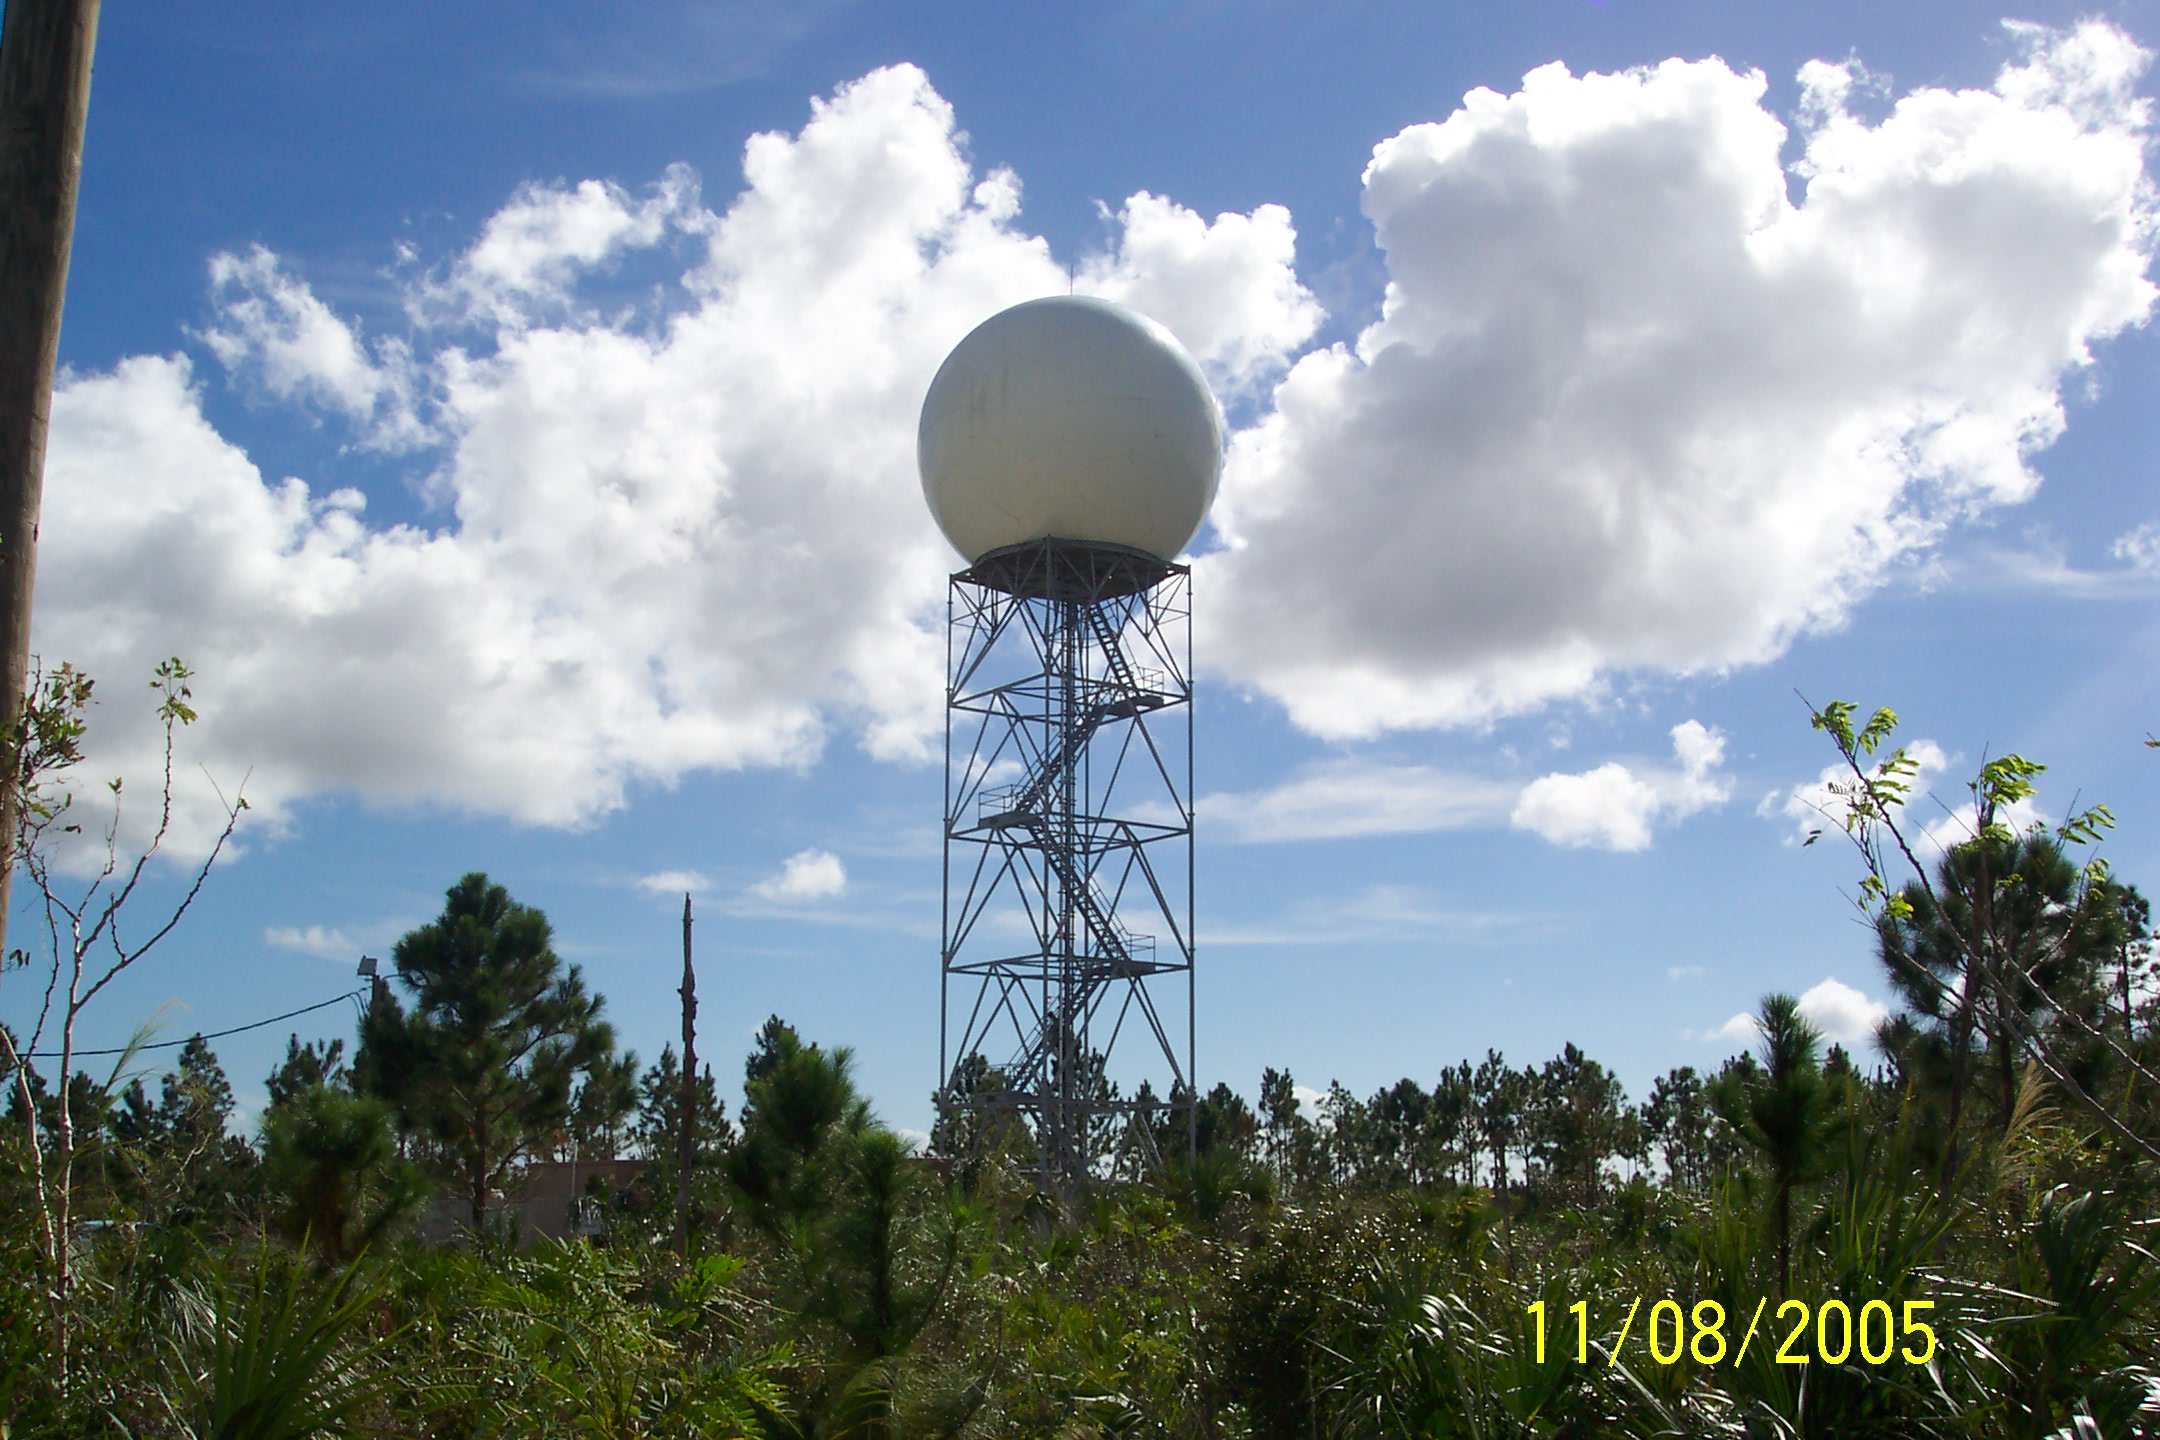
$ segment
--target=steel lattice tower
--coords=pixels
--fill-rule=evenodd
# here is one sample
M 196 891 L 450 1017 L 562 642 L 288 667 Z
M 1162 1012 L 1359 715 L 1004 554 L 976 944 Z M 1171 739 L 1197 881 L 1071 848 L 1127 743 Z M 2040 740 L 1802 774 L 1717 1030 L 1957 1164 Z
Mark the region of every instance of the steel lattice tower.
M 1044 1187 L 1068 1195 L 1085 1183 L 1160 1167 L 1163 1136 L 1188 1153 L 1193 1140 L 1193 847 L 1190 569 L 1124 547 L 1050 539 L 996 550 L 950 578 L 949 602 L 940 1110 L 944 1123 L 1024 1121 L 1032 1133 Z

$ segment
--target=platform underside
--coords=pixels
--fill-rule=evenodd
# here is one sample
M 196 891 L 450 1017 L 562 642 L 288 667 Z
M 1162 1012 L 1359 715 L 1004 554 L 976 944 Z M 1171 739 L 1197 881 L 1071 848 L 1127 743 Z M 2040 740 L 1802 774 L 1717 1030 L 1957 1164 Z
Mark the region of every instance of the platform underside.
M 1023 599 L 1038 599 L 1089 604 L 1144 592 L 1174 573 L 1184 573 L 1186 568 L 1133 548 L 1097 542 L 1048 537 L 991 551 L 954 578 Z

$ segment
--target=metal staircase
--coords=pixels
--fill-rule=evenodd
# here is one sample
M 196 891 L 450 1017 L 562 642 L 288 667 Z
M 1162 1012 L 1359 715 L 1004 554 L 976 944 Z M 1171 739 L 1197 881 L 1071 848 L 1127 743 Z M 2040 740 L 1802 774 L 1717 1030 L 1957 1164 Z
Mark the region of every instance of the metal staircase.
M 1164 1105 L 1143 1095 L 1191 1093 L 1191 839 L 1188 573 L 1148 557 L 1050 540 L 984 561 L 954 577 L 947 768 L 944 1088 L 940 1105 L 1018 1112 L 1037 1136 L 1044 1184 L 1067 1194 L 1131 1155 L 1151 1156 Z M 1150 1087 L 1125 1096 L 1111 1052 L 1130 1024 Z M 1184 974 L 1184 1042 L 1148 982 Z M 993 913 L 1025 916 L 1036 945 L 1014 954 L 1010 927 L 978 923 Z M 989 1090 L 959 1080 L 982 1072 L 978 1054 L 991 1061 L 1000 1083 Z M 1124 912 L 1147 911 L 1160 925 L 1136 929 Z M 1018 778 L 988 786 L 985 774 L 1018 768 Z M 1184 722 L 1159 734 L 1166 716 L 1181 710 Z

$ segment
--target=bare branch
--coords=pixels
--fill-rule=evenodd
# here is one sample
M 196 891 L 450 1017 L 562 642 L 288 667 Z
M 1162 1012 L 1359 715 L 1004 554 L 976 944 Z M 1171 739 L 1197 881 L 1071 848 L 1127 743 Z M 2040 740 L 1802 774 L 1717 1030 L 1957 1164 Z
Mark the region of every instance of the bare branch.
M 208 855 L 196 870 L 188 890 L 169 912 L 161 925 L 139 945 L 121 955 L 81 999 L 86 1003 L 120 974 L 139 960 L 177 926 L 200 894 L 212 869 L 235 830 L 246 803 L 242 800 L 238 807 L 229 811 L 226 822 Z

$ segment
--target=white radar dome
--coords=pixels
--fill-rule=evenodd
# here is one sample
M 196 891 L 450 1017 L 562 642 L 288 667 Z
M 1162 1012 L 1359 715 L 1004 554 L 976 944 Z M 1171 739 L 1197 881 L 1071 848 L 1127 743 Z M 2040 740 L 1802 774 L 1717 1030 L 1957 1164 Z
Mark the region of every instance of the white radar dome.
M 1088 297 L 1059 296 L 1022 303 L 987 319 L 954 347 L 929 386 L 918 428 L 918 462 L 927 503 L 947 538 L 971 562 L 1004 547 L 1051 537 L 1127 547 L 1172 561 L 1195 535 L 1216 493 L 1224 449 L 1222 415 L 1196 363 L 1163 326 L 1120 306 Z

